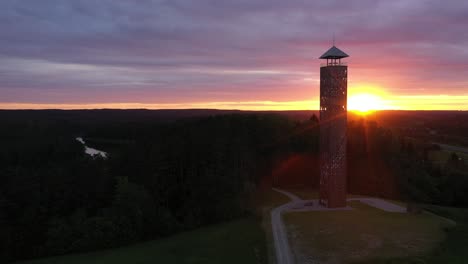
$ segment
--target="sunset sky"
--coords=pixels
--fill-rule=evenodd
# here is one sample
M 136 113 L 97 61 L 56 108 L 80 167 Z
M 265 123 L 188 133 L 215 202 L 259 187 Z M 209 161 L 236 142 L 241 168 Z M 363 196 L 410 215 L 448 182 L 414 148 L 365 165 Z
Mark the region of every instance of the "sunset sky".
M 337 47 L 349 54 L 349 91 L 350 107 L 361 104 L 359 98 L 371 98 L 378 109 L 443 109 L 468 110 L 468 1 L 365 1 L 316 1 L 270 0 L 266 1 L 242 0 L 181 1 L 53 0 L 27 1 L 1 0 L 0 8 L 0 108 L 209 108 L 232 109 L 318 109 L 320 55 L 330 47 L 335 33 Z

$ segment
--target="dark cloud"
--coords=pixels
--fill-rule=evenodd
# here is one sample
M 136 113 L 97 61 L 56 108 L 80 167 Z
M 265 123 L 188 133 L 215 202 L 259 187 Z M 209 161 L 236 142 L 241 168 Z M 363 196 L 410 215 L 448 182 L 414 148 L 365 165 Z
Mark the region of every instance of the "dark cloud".
M 172 0 L 168 1 L 64 0 L 18 1 L 6 0 L 0 2 L 0 93 L 2 102 L 64 102 L 77 103 L 89 100 L 96 102 L 112 100 L 121 102 L 201 100 L 240 100 L 244 98 L 263 100 L 297 99 L 316 94 L 317 82 L 301 83 L 300 80 L 317 78 L 319 63 L 316 58 L 329 47 L 334 32 L 338 45 L 350 54 L 350 77 L 352 84 L 367 83 L 380 84 L 391 92 L 415 94 L 414 86 L 424 86 L 427 93 L 465 94 L 468 87 L 465 74 L 468 70 L 468 53 L 465 48 L 468 43 L 468 1 L 278 1 L 223 1 L 219 0 L 193 1 Z

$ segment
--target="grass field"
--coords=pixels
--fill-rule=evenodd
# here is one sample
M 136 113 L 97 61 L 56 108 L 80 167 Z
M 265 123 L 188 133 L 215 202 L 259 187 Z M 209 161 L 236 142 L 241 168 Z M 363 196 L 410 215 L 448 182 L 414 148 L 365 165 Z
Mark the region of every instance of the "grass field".
M 268 188 L 268 189 L 257 192 L 255 198 L 254 197 L 255 202 L 255 206 L 261 213 L 268 212 L 272 209 L 283 204 L 290 202 L 290 200 L 287 196 L 282 194 L 275 191 L 270 188 Z
M 284 215 L 284 219 L 287 226 L 293 248 L 295 248 L 298 263 L 313 263 L 317 261 L 321 263 L 375 263 L 386 260 L 392 261 L 398 258 L 403 258 L 424 256 L 436 248 L 445 238 L 444 228 L 448 228 L 450 224 L 441 218 L 427 214 L 410 214 L 390 213 L 370 207 L 359 202 L 349 202 L 354 210 L 347 211 L 309 212 L 292 212 Z
M 175 235 L 170 237 L 126 247 L 84 254 L 69 255 L 25 262 L 20 264 L 125 264 L 188 263 L 267 263 L 264 232 L 261 228 L 257 219 L 251 217 L 196 230 Z
M 452 208 L 433 206 L 425 206 L 426 209 L 439 215 L 456 221 L 457 225 L 453 228 L 447 230 L 447 239 L 435 250 L 429 255 L 425 257 L 426 263 L 433 264 L 439 263 L 452 264 L 463 264 L 468 263 L 468 209 Z
M 291 236 L 290 240 L 300 263 L 314 263 L 317 259 L 321 263 L 386 264 L 433 264 L 438 263 L 457 264 L 468 263 L 468 209 L 461 209 L 431 206 L 424 206 L 428 210 L 458 222 L 455 227 L 439 217 L 428 214 L 408 214 L 388 213 L 357 202 L 350 202 L 353 211 L 306 212 L 285 213 L 284 219 Z M 261 224 L 258 217 L 250 217 L 178 234 L 170 237 L 138 244 L 131 246 L 90 253 L 69 255 L 23 262 L 19 264 L 103 264 L 112 263 L 119 264 L 134 263 L 139 264 L 162 263 L 267 263 L 274 255 L 269 213 L 272 208 L 290 201 L 286 196 L 271 190 L 265 190 L 256 197 L 256 206 L 262 219 Z M 303 189 L 292 191 L 304 199 L 312 199 L 316 197 L 316 193 Z
M 294 194 L 298 196 L 300 198 L 304 200 L 318 199 L 319 195 L 319 194 L 317 189 L 306 188 L 302 187 L 297 187 L 295 188 L 285 188 L 284 190 Z
M 255 200 L 255 206 L 258 210 L 257 217 L 250 217 L 182 233 L 169 237 L 125 247 L 89 253 L 68 255 L 22 262 L 17 264 L 111 264 L 122 264 L 185 263 L 253 263 L 257 264 L 268 263 L 268 258 L 273 255 L 271 242 L 271 238 L 267 244 L 266 238 L 271 236 L 271 226 L 269 218 L 269 212 L 273 208 L 289 201 L 287 197 L 269 189 L 257 193 Z
M 296 195 L 300 198 L 304 200 L 308 200 L 317 199 L 319 198 L 319 194 L 317 189 L 300 187 L 295 187 L 297 188 L 287 188 L 283 189 L 285 190 L 292 193 Z M 347 194 L 347 198 L 354 198 L 365 197 L 367 196 L 361 195 Z
M 391 258 L 383 258 L 381 257 L 357 263 L 358 264 L 413 264 L 417 263 L 424 264 L 437 264 L 441 263 L 448 264 L 464 264 L 468 263 L 468 252 L 467 248 L 468 242 L 468 209 L 455 208 L 426 205 L 425 209 L 430 211 L 440 216 L 456 221 L 456 226 L 446 230 L 446 239 L 438 245 L 435 249 L 423 256 L 415 257 Z

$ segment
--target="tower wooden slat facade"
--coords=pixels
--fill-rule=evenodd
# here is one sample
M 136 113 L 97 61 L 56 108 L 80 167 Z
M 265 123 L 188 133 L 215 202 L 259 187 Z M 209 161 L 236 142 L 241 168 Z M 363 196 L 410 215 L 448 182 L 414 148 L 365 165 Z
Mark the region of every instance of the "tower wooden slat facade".
M 346 160 L 347 128 L 347 77 L 348 69 L 346 64 L 340 61 L 348 55 L 334 46 L 320 57 L 320 59 L 326 59 L 326 63 L 322 64 L 320 68 L 320 181 L 319 200 L 322 205 L 333 208 L 346 206 L 347 177 Z

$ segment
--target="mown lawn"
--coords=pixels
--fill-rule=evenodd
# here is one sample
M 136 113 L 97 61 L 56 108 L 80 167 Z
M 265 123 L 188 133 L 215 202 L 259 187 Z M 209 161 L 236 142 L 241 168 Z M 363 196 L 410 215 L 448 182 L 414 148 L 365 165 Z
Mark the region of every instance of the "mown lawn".
M 267 263 L 265 235 L 259 224 L 258 219 L 250 217 L 208 227 L 186 232 L 166 238 L 138 244 L 131 246 L 91 253 L 70 255 L 37 260 L 20 263 L 23 264 L 125 264 L 184 263 L 256 263 Z
M 304 200 L 309 200 L 318 199 L 319 197 L 319 193 L 317 189 L 302 187 L 298 187 L 294 188 L 287 188 L 283 189 L 285 190 L 292 193 L 296 195 L 300 198 Z M 352 198 L 367 197 L 364 195 L 359 195 L 351 194 L 347 194 L 347 198 Z
M 456 226 L 446 229 L 446 239 L 442 242 L 433 250 L 422 256 L 417 256 L 398 258 L 377 258 L 363 262 L 359 262 L 356 264 L 436 264 L 442 263 L 447 264 L 464 264 L 468 263 L 468 209 L 444 207 L 429 205 L 425 205 L 424 208 L 429 211 L 452 220 L 456 221 Z
M 300 198 L 304 200 L 318 199 L 319 198 L 319 194 L 317 189 L 307 188 L 302 187 L 298 187 L 294 188 L 285 188 L 284 190 L 294 194 Z
M 350 206 L 355 209 L 349 211 L 293 212 L 285 214 L 284 218 L 292 244 L 295 249 L 298 263 L 378 263 L 384 260 L 413 257 L 417 262 L 419 257 L 425 256 L 435 249 L 446 236 L 444 229 L 452 225 L 448 221 L 429 214 L 412 214 L 390 213 L 368 206 L 359 202 L 349 202 Z
M 447 230 L 447 239 L 435 250 L 425 258 L 426 263 L 430 263 L 462 264 L 468 263 L 468 209 L 452 208 L 447 207 L 431 206 L 428 205 L 424 208 L 436 214 L 453 220 L 457 223 L 455 227 Z
M 255 197 L 254 198 L 255 206 L 260 212 L 263 211 L 268 211 L 268 212 L 272 209 L 283 204 L 290 202 L 290 199 L 285 195 L 275 191 L 270 188 L 267 188 L 256 193 Z

